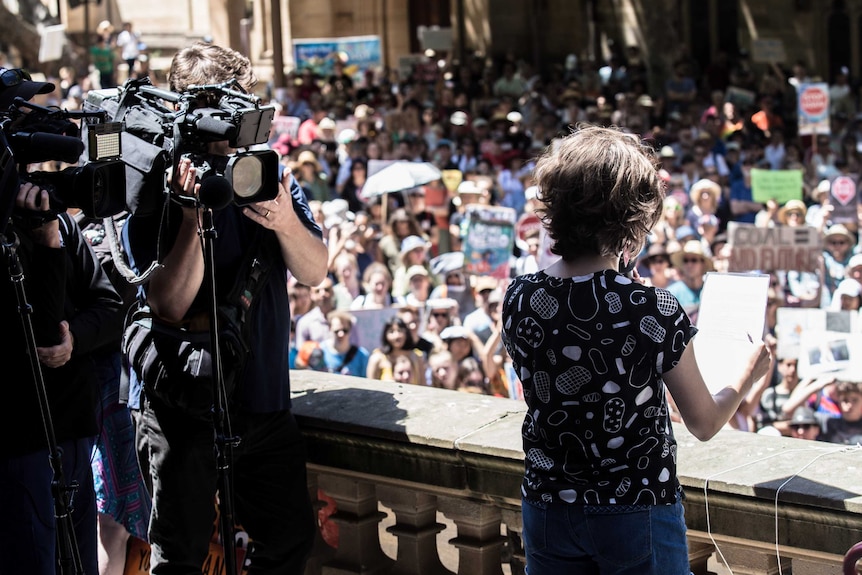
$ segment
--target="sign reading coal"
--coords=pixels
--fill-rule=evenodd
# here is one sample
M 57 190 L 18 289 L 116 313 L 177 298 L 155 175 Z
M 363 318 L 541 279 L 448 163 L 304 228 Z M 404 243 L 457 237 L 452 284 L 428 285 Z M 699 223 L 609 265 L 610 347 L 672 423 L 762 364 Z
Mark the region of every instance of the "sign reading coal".
M 821 235 L 816 228 L 804 226 L 798 227 L 779 226 L 775 227 L 761 227 L 751 224 L 728 222 L 728 243 L 731 248 L 729 271 L 733 272 L 790 270 L 815 272 L 819 270 L 822 247 Z

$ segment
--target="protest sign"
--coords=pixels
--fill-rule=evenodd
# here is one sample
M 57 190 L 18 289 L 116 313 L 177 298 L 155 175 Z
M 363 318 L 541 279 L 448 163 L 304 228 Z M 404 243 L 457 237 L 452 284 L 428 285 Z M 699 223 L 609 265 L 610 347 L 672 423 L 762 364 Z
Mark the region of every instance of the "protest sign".
M 785 226 L 765 227 L 735 222 L 728 222 L 728 244 L 731 248 L 728 271 L 733 272 L 791 270 L 817 272 L 820 268 L 820 259 L 822 251 L 822 240 L 820 232 L 815 228 L 806 226 L 794 227 Z
M 786 55 L 783 40 L 775 38 L 755 38 L 751 40 L 751 51 L 752 61 L 762 63 L 780 63 L 786 61 Z
M 369 35 L 337 38 L 318 38 L 296 39 L 292 42 L 293 46 L 294 60 L 298 69 L 310 68 L 319 76 L 325 78 L 333 73 L 336 59 L 346 62 L 345 73 L 352 77 L 355 83 L 364 83 L 363 72 L 369 69 L 380 70 L 382 66 L 381 40 L 379 36 Z
M 365 348 L 370 352 L 381 346 L 381 337 L 384 325 L 392 316 L 396 315 L 398 311 L 396 307 L 388 307 L 380 309 L 368 309 L 350 310 L 350 314 L 354 316 L 356 320 L 351 333 L 351 343 Z
M 858 221 L 857 206 L 858 202 L 857 181 L 851 176 L 842 175 L 835 178 L 830 187 L 830 203 L 833 209 L 830 215 L 831 222 L 844 224 L 851 223 L 855 225 Z
M 797 89 L 798 135 L 830 134 L 830 124 L 829 111 L 830 107 L 829 88 L 828 83 L 804 83 L 799 85 Z
M 842 310 L 829 310 L 817 308 L 800 308 L 778 307 L 776 319 L 777 354 L 778 358 L 798 358 L 800 354 L 801 334 L 813 332 L 820 333 L 826 332 L 835 333 L 862 333 L 862 324 L 859 312 Z
M 465 257 L 465 269 L 467 273 L 503 279 L 509 278 L 510 259 L 514 243 L 514 228 L 516 213 L 513 208 L 491 206 L 480 204 L 471 204 L 465 207 L 465 218 L 467 222 L 467 230 L 462 247 Z
M 751 169 L 751 184 L 753 200 L 760 203 L 765 203 L 772 199 L 781 204 L 793 199 L 803 199 L 803 171 L 798 169 L 783 170 Z
M 293 116 L 278 116 L 273 118 L 271 125 L 271 132 L 270 139 L 273 141 L 277 140 L 279 135 L 286 134 L 292 142 L 297 140 L 299 128 L 302 122 L 301 118 Z
M 800 340 L 800 353 L 798 359 L 797 369 L 800 378 L 809 378 L 827 374 L 835 374 L 837 379 L 850 378 L 858 380 L 862 371 L 862 334 L 822 331 L 809 331 L 802 334 Z

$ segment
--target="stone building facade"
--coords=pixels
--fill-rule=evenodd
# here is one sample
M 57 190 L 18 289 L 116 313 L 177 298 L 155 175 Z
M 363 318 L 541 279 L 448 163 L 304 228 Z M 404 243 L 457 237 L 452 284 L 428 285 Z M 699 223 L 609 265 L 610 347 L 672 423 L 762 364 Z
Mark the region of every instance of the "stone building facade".
M 757 65 L 768 65 L 764 58 L 779 57 L 786 68 L 803 61 L 810 72 L 828 81 L 839 66 L 848 66 L 852 78 L 862 78 L 862 0 L 438 0 L 277 0 L 188 0 L 103 0 L 102 4 L 89 6 L 90 29 L 106 17 L 117 26 L 124 20 L 132 21 L 143 35 L 153 57 L 152 68 L 159 71 L 178 47 L 204 36 L 247 53 L 257 65 L 263 78 L 273 78 L 274 53 L 281 53 L 281 67 L 288 72 L 294 67 L 291 47 L 294 39 L 379 36 L 384 67 L 396 68 L 400 58 L 424 50 L 416 32 L 422 27 L 450 29 L 453 41 L 450 54 L 455 58 L 474 51 L 497 59 L 509 52 L 534 63 L 539 71 L 563 62 L 567 54 L 575 54 L 582 60 L 605 59 L 616 50 L 629 45 L 638 45 L 654 73 L 660 76 L 680 52 L 687 50 L 703 67 L 721 50 L 732 56 L 746 51 Z M 83 7 L 65 8 L 62 16 L 72 34 L 83 29 Z

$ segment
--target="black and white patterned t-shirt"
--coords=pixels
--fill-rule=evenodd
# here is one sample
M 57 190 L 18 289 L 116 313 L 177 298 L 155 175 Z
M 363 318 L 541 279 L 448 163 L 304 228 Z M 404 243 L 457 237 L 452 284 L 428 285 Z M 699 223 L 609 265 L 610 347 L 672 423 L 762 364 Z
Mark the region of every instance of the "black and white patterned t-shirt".
M 662 374 L 675 366 L 696 330 L 676 299 L 666 290 L 641 285 L 610 269 L 590 275 L 571 278 L 552 277 L 543 272 L 519 276 L 508 287 L 503 304 L 503 340 L 523 385 L 528 410 L 522 429 L 525 458 L 524 496 L 531 501 L 559 501 L 589 505 L 651 505 L 675 503 L 680 488 L 676 475 L 676 444 L 671 427 Z

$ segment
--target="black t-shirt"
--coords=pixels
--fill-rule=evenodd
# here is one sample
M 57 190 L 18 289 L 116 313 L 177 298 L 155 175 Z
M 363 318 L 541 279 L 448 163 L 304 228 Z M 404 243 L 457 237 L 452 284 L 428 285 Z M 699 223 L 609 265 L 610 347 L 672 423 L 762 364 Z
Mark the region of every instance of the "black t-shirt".
M 590 505 L 651 505 L 675 503 L 680 488 L 676 475 L 676 444 L 672 430 L 662 374 L 676 366 L 695 331 L 677 300 L 666 290 L 643 286 L 610 269 L 590 275 L 571 278 L 556 278 L 541 272 L 516 277 L 507 290 L 503 305 L 503 341 L 522 382 L 528 410 L 522 429 L 523 445 L 526 456 L 522 493 L 529 501 L 544 502 L 558 501 Z

